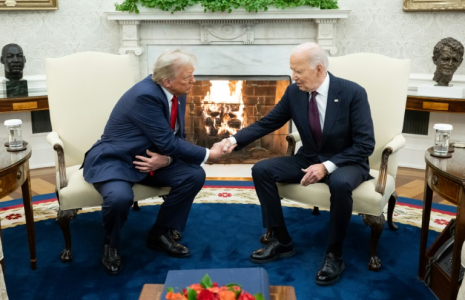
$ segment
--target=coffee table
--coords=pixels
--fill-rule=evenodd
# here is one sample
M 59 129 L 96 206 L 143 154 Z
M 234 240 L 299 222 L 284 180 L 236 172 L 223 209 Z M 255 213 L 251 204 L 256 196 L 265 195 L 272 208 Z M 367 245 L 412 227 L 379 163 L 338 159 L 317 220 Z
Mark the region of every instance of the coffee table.
M 290 286 L 271 286 L 270 289 L 271 296 L 271 300 L 296 300 L 295 292 L 294 287 Z M 160 299 L 164 286 L 163 284 L 144 284 L 142 291 L 140 295 L 139 300 L 163 300 L 165 299 Z

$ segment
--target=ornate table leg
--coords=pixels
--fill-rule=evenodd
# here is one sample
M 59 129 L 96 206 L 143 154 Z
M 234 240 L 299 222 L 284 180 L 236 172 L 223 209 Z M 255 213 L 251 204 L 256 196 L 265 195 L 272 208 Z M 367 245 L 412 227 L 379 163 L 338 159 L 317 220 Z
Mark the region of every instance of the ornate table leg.
M 31 263 L 31 269 L 34 270 L 37 268 L 36 253 L 36 247 L 35 234 L 34 221 L 32 200 L 31 193 L 31 187 L 29 166 L 29 162 L 27 160 L 24 165 L 27 170 L 27 177 L 25 181 L 21 187 L 22 191 L 24 208 L 28 237 L 29 248 Z

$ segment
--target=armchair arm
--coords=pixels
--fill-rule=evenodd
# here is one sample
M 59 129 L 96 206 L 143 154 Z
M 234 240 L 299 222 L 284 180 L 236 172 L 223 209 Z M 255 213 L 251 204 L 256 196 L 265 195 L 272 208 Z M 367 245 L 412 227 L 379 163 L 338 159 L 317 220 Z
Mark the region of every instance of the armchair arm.
M 58 133 L 54 131 L 51 131 L 47 136 L 47 141 L 52 145 L 54 150 L 56 151 L 57 155 L 59 178 L 60 189 L 61 189 L 67 186 L 66 169 L 64 153 L 64 147 L 63 142 L 60 138 Z
M 291 132 L 293 133 L 289 133 L 286 137 L 286 139 L 288 143 L 288 148 L 286 152 L 286 156 L 293 156 L 295 153 L 296 143 L 300 141 L 300 134 L 297 132 Z
M 402 134 L 398 134 L 387 144 L 385 146 L 382 155 L 381 162 L 379 170 L 379 175 L 375 190 L 383 195 L 384 195 L 386 185 L 388 166 L 388 162 L 389 156 L 405 146 L 406 141 Z
M 392 150 L 392 153 L 395 153 L 406 145 L 406 141 L 403 135 L 402 134 L 398 134 L 384 147 L 384 149 L 389 148 L 393 149 Z

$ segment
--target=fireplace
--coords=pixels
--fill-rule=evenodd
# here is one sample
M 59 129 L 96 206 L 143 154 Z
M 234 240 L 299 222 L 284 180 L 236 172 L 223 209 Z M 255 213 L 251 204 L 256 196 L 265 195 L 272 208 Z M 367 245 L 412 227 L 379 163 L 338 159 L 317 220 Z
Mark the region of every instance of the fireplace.
M 118 53 L 131 55 L 136 82 L 151 73 L 157 57 L 167 48 L 186 48 L 197 56 L 198 63 L 195 69 L 197 84 L 187 99 L 188 105 L 186 112 L 187 139 L 205 147 L 210 147 L 213 143 L 233 134 L 231 131 L 250 124 L 267 114 L 280 98 L 289 82 L 289 78 L 269 79 L 269 75 L 275 76 L 290 75 L 289 56 L 293 48 L 300 43 L 311 41 L 316 42 L 332 55 L 337 54 L 336 25 L 338 20 L 348 18 L 350 10 L 324 10 L 303 6 L 284 10 L 271 7 L 266 11 L 248 12 L 241 8 L 235 9 L 230 13 L 224 12 L 204 13 L 203 7 L 196 5 L 174 13 L 141 7 L 139 14 L 120 12 L 106 12 L 108 19 L 117 21 L 121 27 L 121 44 Z M 289 125 L 268 136 L 264 137 L 241 151 L 235 151 L 233 155 L 224 159 L 222 163 L 251 163 L 262 158 L 283 155 L 287 144 L 284 137 L 291 129 Z M 214 80 L 225 80 L 230 82 L 223 84 L 228 92 L 218 100 L 218 104 L 207 103 L 214 93 L 216 96 L 216 86 L 211 91 Z M 237 103 L 224 102 L 234 94 L 238 95 L 240 90 L 244 107 L 240 108 Z M 270 81 L 277 81 L 276 85 L 271 86 Z M 198 75 L 211 75 L 202 78 Z M 219 76 L 226 74 L 231 76 Z
M 280 100 L 291 80 L 289 76 L 196 76 L 196 82 L 191 92 L 187 95 L 186 124 L 186 139 L 191 142 L 200 146 L 210 148 L 213 144 L 233 135 L 242 128 L 249 126 L 267 114 Z M 290 122 L 274 132 L 267 135 L 242 149 L 220 159 L 218 163 L 253 163 L 261 159 L 285 155 L 287 145 L 285 141 L 285 135 L 289 133 L 291 128 Z

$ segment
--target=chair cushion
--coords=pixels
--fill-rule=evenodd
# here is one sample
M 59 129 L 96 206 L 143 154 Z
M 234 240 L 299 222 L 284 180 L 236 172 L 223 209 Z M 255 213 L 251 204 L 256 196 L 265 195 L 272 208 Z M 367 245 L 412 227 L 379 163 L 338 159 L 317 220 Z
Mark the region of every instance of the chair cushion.
M 374 190 L 379 176 L 379 171 L 375 170 L 370 170 L 370 173 L 374 178 L 363 183 L 353 191 L 353 198 L 354 202 L 353 207 L 354 212 L 376 216 L 380 216 L 390 196 L 395 192 L 395 180 L 391 175 L 387 175 L 386 187 L 384 196 Z M 299 184 L 279 183 L 278 184 L 279 193 L 281 197 L 312 206 L 317 206 L 323 208 L 329 208 L 330 204 L 330 194 L 328 185 L 324 183 L 317 183 L 304 187 Z
M 61 210 L 76 209 L 87 207 L 99 206 L 102 204 L 103 200 L 101 196 L 93 186 L 93 185 L 85 181 L 83 175 L 83 170 L 79 169 L 81 165 L 76 165 L 66 168 L 68 182 L 68 186 L 59 190 L 60 208 Z M 133 188 L 135 201 L 143 200 L 148 198 L 165 195 L 169 193 L 170 189 L 169 187 L 151 187 L 139 184 L 134 184 Z M 57 172 L 56 177 L 58 183 L 59 181 L 59 175 Z

